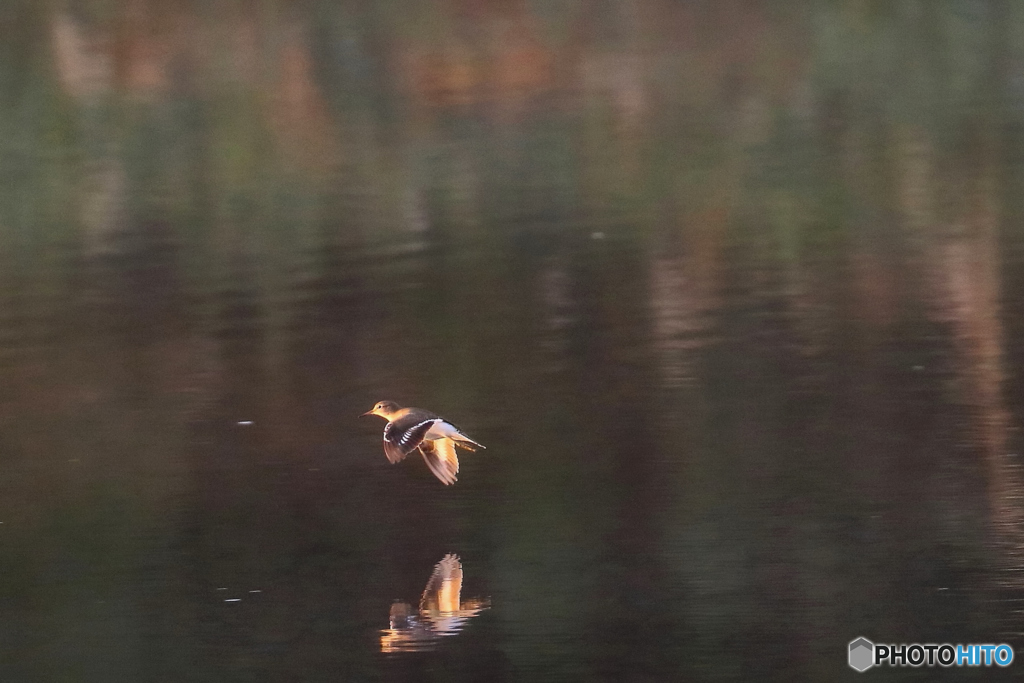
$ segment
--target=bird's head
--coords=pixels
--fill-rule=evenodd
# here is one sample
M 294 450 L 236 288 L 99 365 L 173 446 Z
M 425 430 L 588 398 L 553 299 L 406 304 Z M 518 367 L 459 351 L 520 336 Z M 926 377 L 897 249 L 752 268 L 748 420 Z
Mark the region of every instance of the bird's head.
M 399 410 L 400 406 L 394 402 L 385 400 L 386 401 L 380 401 L 370 410 L 360 416 L 365 416 L 376 415 L 387 419 Z

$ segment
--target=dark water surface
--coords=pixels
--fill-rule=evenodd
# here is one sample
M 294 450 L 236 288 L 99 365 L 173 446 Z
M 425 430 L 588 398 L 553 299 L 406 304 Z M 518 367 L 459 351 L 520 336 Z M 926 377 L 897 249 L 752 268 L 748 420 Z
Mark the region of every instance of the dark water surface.
M 857 676 L 845 663 L 848 641 L 1024 644 L 1024 475 L 1019 468 L 1024 407 L 1024 9 L 1012 2 L 704 2 L 520 3 L 4 2 L 0 8 L 0 612 L 0 681 L 825 681 Z M 381 398 L 433 409 L 459 424 L 488 450 L 463 454 L 458 484 L 445 488 L 416 457 L 391 467 L 380 448 L 381 420 L 357 418 Z M 1013 676 L 1024 664 L 1005 670 L 890 669 L 863 674 L 881 679 Z

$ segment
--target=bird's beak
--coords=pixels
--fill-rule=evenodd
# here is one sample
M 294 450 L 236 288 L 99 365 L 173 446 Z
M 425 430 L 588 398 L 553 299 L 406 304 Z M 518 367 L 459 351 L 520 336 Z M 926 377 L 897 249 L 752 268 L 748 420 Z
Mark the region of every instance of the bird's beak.
M 375 411 L 371 410 L 360 415 L 359 417 L 371 416 L 374 415 L 374 412 Z

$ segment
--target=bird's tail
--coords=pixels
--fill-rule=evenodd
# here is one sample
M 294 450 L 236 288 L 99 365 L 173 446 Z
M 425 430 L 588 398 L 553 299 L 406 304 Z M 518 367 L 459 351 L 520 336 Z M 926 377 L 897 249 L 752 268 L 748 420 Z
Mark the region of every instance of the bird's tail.
M 464 449 L 474 452 L 480 450 L 486 449 L 486 447 L 478 443 L 461 433 L 452 437 L 452 440 L 455 445 Z

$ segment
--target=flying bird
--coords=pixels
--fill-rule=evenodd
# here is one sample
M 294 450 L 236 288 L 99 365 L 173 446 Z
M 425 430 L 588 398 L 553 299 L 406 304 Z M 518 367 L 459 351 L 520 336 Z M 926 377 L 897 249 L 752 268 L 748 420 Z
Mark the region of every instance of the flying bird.
M 465 434 L 456 426 L 432 412 L 423 409 L 410 407 L 404 408 L 393 402 L 384 400 L 379 402 L 362 416 L 377 415 L 389 421 L 384 427 L 383 440 L 385 454 L 392 464 L 399 462 L 414 451 L 419 450 L 432 473 L 444 484 L 449 485 L 456 481 L 459 465 L 455 446 L 474 451 L 486 448 Z

